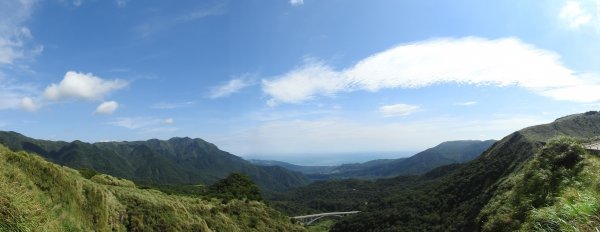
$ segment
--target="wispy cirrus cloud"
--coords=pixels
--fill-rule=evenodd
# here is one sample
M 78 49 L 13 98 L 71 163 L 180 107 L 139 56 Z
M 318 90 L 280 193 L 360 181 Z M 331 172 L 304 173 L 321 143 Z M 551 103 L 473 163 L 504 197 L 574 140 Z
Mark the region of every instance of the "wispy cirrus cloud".
M 255 82 L 250 78 L 246 77 L 241 77 L 239 78 L 235 78 L 230 80 L 226 83 L 220 86 L 214 87 L 211 92 L 210 97 L 210 98 L 214 99 L 219 98 L 226 97 L 238 92 L 243 89 L 250 86 L 254 85 Z
M 0 110 L 11 109 L 23 109 L 33 111 L 34 108 L 37 109 L 37 107 L 29 107 L 22 104 L 29 100 L 23 100 L 27 98 L 32 100 L 29 96 L 35 95 L 38 91 L 36 87 L 32 85 L 16 83 L 17 82 L 1 77 L 0 75 Z
M 319 97 L 360 90 L 374 92 L 384 89 L 413 89 L 422 88 L 437 84 L 452 83 L 474 85 L 499 86 L 516 86 L 552 99 L 579 102 L 592 102 L 600 100 L 600 88 L 599 75 L 594 73 L 579 73 L 564 66 L 560 60 L 560 56 L 554 52 L 537 48 L 516 38 L 489 39 L 473 37 L 455 39 L 437 39 L 401 45 L 372 55 L 359 61 L 350 67 L 338 70 L 322 62 L 311 61 L 282 75 L 262 80 L 262 86 L 264 93 L 271 97 L 268 101 L 269 106 L 281 103 L 298 103 Z
M 379 112 L 385 117 L 403 116 L 407 116 L 414 113 L 422 110 L 420 106 L 415 105 L 403 104 L 394 104 L 392 105 L 386 105 L 382 106 L 379 108 Z
M 35 45 L 31 43 L 33 36 L 31 31 L 25 24 L 30 18 L 36 6 L 38 1 L 34 0 L 23 0 L 19 1 L 0 1 L 0 65 L 13 65 L 17 60 L 38 54 L 43 50 L 43 47 L 39 45 Z
M 191 10 L 180 14 L 169 18 L 162 17 L 146 23 L 140 25 L 134 28 L 135 33 L 142 38 L 147 37 L 160 31 L 174 26 L 179 24 L 201 19 L 207 17 L 221 15 L 227 13 L 227 4 L 224 2 L 208 7 L 202 7 Z
M 455 103 L 455 105 L 462 106 L 472 106 L 477 104 L 479 102 L 475 101 L 467 101 L 465 102 L 459 102 Z

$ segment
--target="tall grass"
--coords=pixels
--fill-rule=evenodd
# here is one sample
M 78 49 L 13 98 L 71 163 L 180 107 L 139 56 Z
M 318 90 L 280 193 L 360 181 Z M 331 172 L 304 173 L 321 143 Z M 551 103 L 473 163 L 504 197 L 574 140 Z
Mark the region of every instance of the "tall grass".
M 38 156 L 21 152 L 15 153 L 0 145 L 0 231 L 179 231 L 304 231 L 302 227 L 291 223 L 286 216 L 260 202 L 244 200 L 232 200 L 225 204 L 219 199 L 205 199 L 167 194 L 151 189 L 139 189 L 130 181 L 102 174 L 91 175 L 84 171 L 85 177 L 77 171 L 47 162 Z
M 596 228 L 600 228 L 600 172 L 600 157 L 590 154 L 575 140 L 567 137 L 560 137 L 550 141 L 529 161 L 524 165 L 522 169 L 505 179 L 499 186 L 496 194 L 483 209 L 479 216 L 484 231 L 596 231 Z

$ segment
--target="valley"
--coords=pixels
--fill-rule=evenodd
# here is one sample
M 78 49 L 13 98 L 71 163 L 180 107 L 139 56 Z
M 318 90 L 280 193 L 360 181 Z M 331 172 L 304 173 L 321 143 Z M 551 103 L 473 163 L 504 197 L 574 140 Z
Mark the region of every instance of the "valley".
M 600 42 L 600 0 L 506 1 L 460 1 L 276 0 L 244 1 L 218 0 L 186 1 L 137 0 L 0 0 L 0 232 L 199 232 L 514 232 L 600 232 Z
M 582 144 L 590 144 L 600 138 L 600 112 L 589 112 L 560 118 L 553 123 L 529 127 L 513 133 L 499 141 L 448 141 L 407 158 L 375 161 L 331 167 L 324 166 L 308 167 L 273 161 L 246 161 L 199 139 L 176 138 L 165 141 L 158 140 L 88 144 L 81 142 L 58 142 L 32 139 L 13 132 L 0 132 L 0 141 L 3 145 L 0 201 L 4 206 L 1 214 L 10 216 L 0 223 L 0 229 L 49 227 L 54 228 L 102 228 L 120 231 L 135 228 L 178 228 L 182 230 L 220 230 L 232 225 L 241 230 L 306 230 L 289 217 L 322 213 L 360 211 L 359 215 L 349 215 L 333 221 L 316 222 L 313 228 L 325 226 L 333 231 L 393 231 L 398 229 L 462 231 L 469 230 L 497 231 L 530 230 L 550 230 L 572 225 L 583 230 L 597 228 L 593 218 L 600 212 L 600 192 L 596 187 L 600 180 L 597 170 L 600 160 L 595 153 L 589 153 Z M 186 215 L 186 222 L 163 218 L 191 211 L 203 216 Z M 229 170 L 193 169 L 194 165 L 205 167 L 229 167 Z M 54 215 L 71 215 L 61 225 Z M 29 197 L 20 198 L 10 193 L 12 188 Z M 314 175 L 328 176 L 314 180 Z M 155 214 L 160 209 L 170 213 Z M 239 216 L 227 216 L 229 211 Z M 576 207 L 566 212 L 568 206 Z M 171 207 L 181 204 L 183 208 Z M 230 173 L 244 173 L 237 176 Z

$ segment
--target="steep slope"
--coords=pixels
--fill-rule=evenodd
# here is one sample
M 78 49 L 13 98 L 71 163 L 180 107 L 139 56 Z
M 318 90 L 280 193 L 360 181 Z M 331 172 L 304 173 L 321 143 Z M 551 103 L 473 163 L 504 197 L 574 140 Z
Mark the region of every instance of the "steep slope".
M 205 199 L 165 194 L 155 190 L 139 189 L 130 181 L 101 174 L 87 179 L 75 170 L 50 163 L 37 156 L 23 152 L 15 153 L 0 145 L 0 231 L 305 231 L 302 227 L 291 224 L 287 217 L 258 201 L 231 200 L 226 203 L 218 199 Z
M 501 184 L 505 179 L 519 170 L 541 149 L 548 140 L 557 136 L 568 136 L 582 140 L 587 140 L 600 136 L 600 112 L 589 112 L 584 114 L 577 114 L 558 119 L 552 123 L 526 128 L 510 135 L 495 144 L 480 156 L 463 167 L 431 183 L 401 191 L 397 191 L 382 197 L 379 202 L 371 204 L 371 207 L 359 216 L 348 217 L 334 226 L 333 231 L 395 231 L 399 230 L 416 231 L 475 231 L 480 230 L 482 225 L 477 219 L 482 209 L 494 197 Z
M 560 137 L 552 140 L 544 147 L 518 171 L 513 173 L 503 180 L 495 194 L 482 210 L 477 220 L 483 231 L 596 231 L 600 225 L 600 190 L 599 186 L 600 180 L 600 157 L 590 154 L 579 144 L 574 140 L 568 137 Z
M 29 138 L 14 132 L 0 132 L 0 144 L 4 144 L 14 150 L 23 150 L 37 153 L 52 162 L 74 168 L 90 168 L 97 171 L 147 184 L 195 184 L 202 183 L 207 184 L 223 178 L 233 172 L 245 173 L 263 189 L 269 191 L 280 191 L 288 188 L 307 184 L 308 180 L 300 173 L 292 172 L 280 167 L 268 167 L 256 166 L 241 158 L 219 149 L 214 145 L 201 139 L 179 138 L 173 138 L 165 141 L 154 139 L 146 141 L 124 142 L 106 142 L 93 144 L 76 141 L 69 143 L 38 140 Z
M 444 142 L 432 148 L 425 150 L 407 158 L 388 160 L 377 160 L 359 164 L 355 164 L 343 165 L 335 169 L 330 178 L 375 178 L 390 177 L 402 175 L 416 175 L 425 173 L 437 167 L 450 164 L 467 162 L 477 157 L 495 143 L 495 140 L 480 141 L 474 140 L 466 140 L 464 141 L 452 141 Z

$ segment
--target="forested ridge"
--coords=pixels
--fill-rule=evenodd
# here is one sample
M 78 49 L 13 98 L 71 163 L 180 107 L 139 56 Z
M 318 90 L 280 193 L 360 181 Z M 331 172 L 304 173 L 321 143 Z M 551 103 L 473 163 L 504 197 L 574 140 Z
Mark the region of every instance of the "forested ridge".
M 221 150 L 216 146 L 201 139 L 181 138 L 175 138 L 164 140 L 153 139 L 145 141 L 88 143 L 77 141 L 69 142 L 40 140 L 27 137 L 15 132 L 0 132 L 0 143 L 15 151 L 26 151 L 38 154 L 51 162 L 77 169 L 86 168 L 115 176 L 132 180 L 139 184 L 150 185 L 186 185 L 209 184 L 221 179 L 234 172 L 245 173 L 265 191 L 280 191 L 293 187 L 305 185 L 309 182 L 301 173 L 295 172 L 279 167 L 267 167 L 254 165 L 244 159 Z

